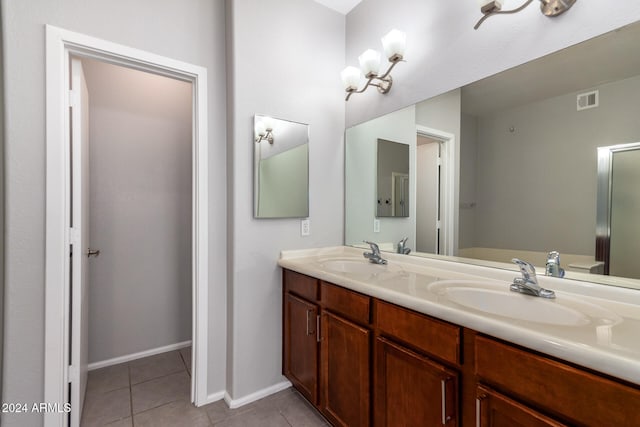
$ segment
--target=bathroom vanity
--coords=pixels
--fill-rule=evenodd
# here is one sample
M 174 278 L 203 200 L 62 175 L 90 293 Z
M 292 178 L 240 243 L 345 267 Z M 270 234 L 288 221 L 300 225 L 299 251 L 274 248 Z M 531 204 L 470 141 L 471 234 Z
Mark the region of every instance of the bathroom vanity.
M 557 298 L 550 301 L 508 291 L 515 272 L 438 260 L 385 254 L 389 265 L 370 265 L 357 248 L 341 247 L 325 249 L 283 252 L 279 263 L 283 270 L 283 372 L 301 394 L 335 426 L 550 426 L 573 425 L 598 426 L 640 426 L 640 300 L 636 291 L 545 277 L 539 278 L 542 286 L 556 291 Z

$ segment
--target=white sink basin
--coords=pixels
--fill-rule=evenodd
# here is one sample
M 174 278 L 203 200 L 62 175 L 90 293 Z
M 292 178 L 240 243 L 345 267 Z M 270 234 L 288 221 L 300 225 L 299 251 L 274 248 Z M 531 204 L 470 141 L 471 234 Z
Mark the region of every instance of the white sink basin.
M 456 304 L 485 313 L 504 317 L 532 322 L 562 326 L 582 326 L 592 323 L 607 325 L 619 323 L 622 319 L 610 311 L 597 305 L 586 302 L 574 297 L 560 295 L 555 299 L 548 299 L 530 296 L 510 291 L 506 282 L 503 287 L 499 285 L 469 281 L 462 281 L 446 280 L 433 283 L 429 286 L 429 290 Z

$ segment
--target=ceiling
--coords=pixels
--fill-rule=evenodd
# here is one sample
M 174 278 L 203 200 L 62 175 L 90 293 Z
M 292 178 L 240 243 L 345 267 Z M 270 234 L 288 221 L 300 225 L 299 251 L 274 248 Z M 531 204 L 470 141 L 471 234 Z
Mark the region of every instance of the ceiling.
M 363 0 L 313 0 L 329 8 L 339 12 L 346 15 L 348 13 Z

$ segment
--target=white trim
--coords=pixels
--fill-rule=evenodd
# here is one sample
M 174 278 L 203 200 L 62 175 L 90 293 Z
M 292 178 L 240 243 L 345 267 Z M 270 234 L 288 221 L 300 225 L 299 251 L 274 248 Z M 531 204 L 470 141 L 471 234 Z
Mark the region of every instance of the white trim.
M 208 153 L 207 104 L 207 69 L 201 67 L 85 35 L 46 25 L 46 219 L 45 330 L 45 376 L 44 402 L 64 404 L 66 396 L 67 373 L 64 348 L 68 340 L 68 260 L 66 254 L 67 238 L 69 149 L 66 143 L 68 123 L 66 117 L 68 109 L 64 107 L 68 99 L 65 90 L 65 80 L 68 75 L 67 65 L 70 54 L 82 57 L 89 57 L 112 63 L 192 82 L 193 86 L 193 223 L 192 227 L 193 273 L 193 350 L 192 401 L 199 407 L 207 402 L 208 354 L 208 250 L 209 238 L 208 215 Z M 51 412 L 44 414 L 44 425 L 60 427 L 64 425 L 65 415 Z
M 458 241 L 457 237 L 458 231 L 458 216 L 459 206 L 457 202 L 458 198 L 456 180 L 459 172 L 459 168 L 456 159 L 456 153 L 458 149 L 456 138 L 454 134 L 423 126 L 417 124 L 416 129 L 417 134 L 439 140 L 443 142 L 441 156 L 444 172 L 441 177 L 441 193 L 444 197 L 441 201 L 442 214 L 440 219 L 440 223 L 445 225 L 441 229 L 443 236 L 443 255 L 455 256 L 458 251 Z
M 119 364 L 128 362 L 139 359 L 156 355 L 189 347 L 192 345 L 192 341 L 185 341 L 183 342 L 174 344 L 156 348 L 140 352 L 122 356 L 97 362 L 91 363 L 88 366 L 88 370 L 90 371 Z
M 208 395 L 207 400 L 205 404 L 208 404 L 216 402 L 224 399 L 226 394 L 227 393 L 223 390 Z
M 232 399 L 228 392 L 225 392 L 224 399 L 230 409 L 235 409 L 253 402 L 291 387 L 292 383 L 288 381 L 283 381 L 283 382 L 275 384 L 271 386 L 257 391 L 239 399 Z

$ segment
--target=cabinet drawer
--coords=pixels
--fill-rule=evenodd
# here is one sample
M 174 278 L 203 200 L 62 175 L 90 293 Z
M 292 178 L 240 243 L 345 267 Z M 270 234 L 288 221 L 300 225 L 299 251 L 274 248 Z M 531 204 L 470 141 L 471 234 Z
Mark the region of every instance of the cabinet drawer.
M 283 270 L 283 279 L 285 290 L 285 292 L 290 292 L 307 299 L 311 301 L 318 301 L 318 280 L 314 278 L 289 270 Z
M 376 320 L 376 327 L 383 333 L 404 342 L 413 347 L 421 350 L 438 358 L 459 365 L 460 357 L 460 327 L 449 324 L 403 308 L 384 302 L 376 300 L 375 316 Z
M 325 282 L 321 282 L 321 302 L 323 307 L 334 312 L 339 313 L 345 317 L 358 323 L 368 325 L 370 322 L 370 297 Z
M 577 424 L 589 426 L 640 426 L 640 390 L 568 365 L 479 335 L 475 341 L 475 372 L 484 381 L 523 401 Z

